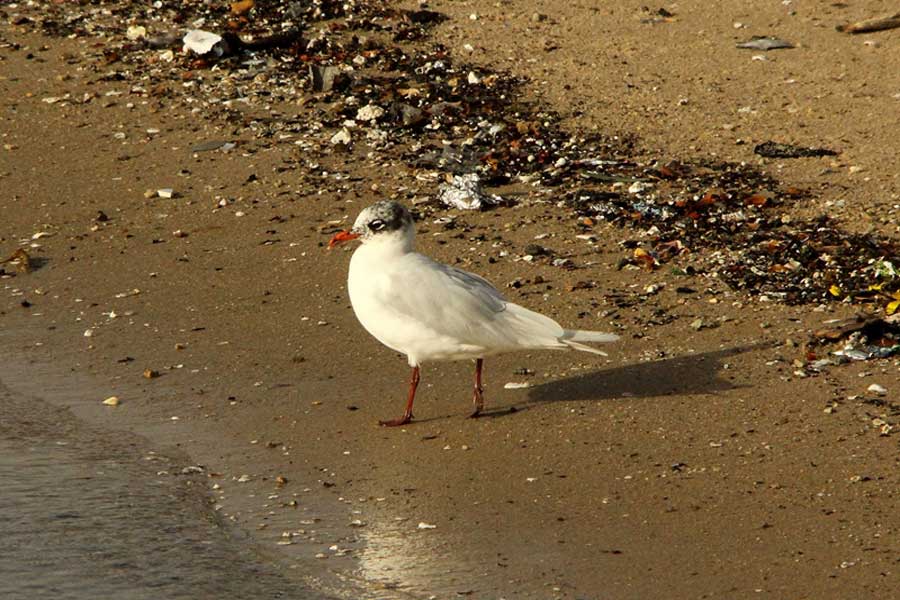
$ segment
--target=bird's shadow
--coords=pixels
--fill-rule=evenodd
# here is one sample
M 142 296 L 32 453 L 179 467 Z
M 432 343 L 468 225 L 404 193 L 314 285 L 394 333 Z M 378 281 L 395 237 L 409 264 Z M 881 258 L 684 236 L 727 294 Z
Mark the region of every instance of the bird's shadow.
M 746 386 L 736 384 L 720 376 L 727 358 L 750 351 L 770 346 L 770 344 L 757 344 L 634 364 L 610 369 L 602 369 L 540 384 L 528 390 L 526 400 L 493 407 L 481 417 L 495 418 L 517 413 L 548 403 L 582 401 L 600 401 L 626 397 L 631 398 L 655 398 L 679 395 L 713 394 Z

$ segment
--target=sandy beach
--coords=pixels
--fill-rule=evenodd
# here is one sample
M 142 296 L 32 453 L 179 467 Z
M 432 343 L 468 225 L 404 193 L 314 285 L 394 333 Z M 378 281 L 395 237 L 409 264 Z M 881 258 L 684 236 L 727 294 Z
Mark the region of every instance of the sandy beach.
M 689 250 L 662 254 L 668 224 L 629 216 L 606 219 L 576 203 L 584 189 L 633 203 L 632 185 L 647 181 L 677 202 L 734 197 L 767 235 L 826 235 L 847 257 L 866 265 L 861 240 L 894 243 L 900 194 L 899 29 L 861 35 L 840 34 L 834 26 L 892 12 L 889 3 L 718 3 L 686 2 L 643 10 L 640 2 L 570 4 L 532 1 L 431 3 L 435 16 L 401 12 L 307 21 L 303 51 L 251 49 L 220 62 L 181 55 L 180 43 L 150 48 L 150 37 L 191 28 L 196 17 L 112 2 L 113 13 L 64 20 L 87 7 L 6 5 L 0 29 L 0 259 L 26 249 L 32 269 L 0 264 L 0 347 L 5 358 L 3 384 L 17 397 L 36 397 L 67 410 L 96 431 L 125 432 L 191 466 L 223 528 L 245 533 L 245 545 L 298 587 L 281 597 L 407 598 L 610 599 L 894 597 L 898 570 L 898 358 L 814 364 L 843 347 L 846 337 L 820 343 L 814 333 L 861 312 L 885 319 L 888 299 L 850 293 L 878 280 L 866 267 L 804 275 L 788 260 L 754 279 L 749 269 L 757 244 L 732 245 L 715 223 L 679 238 Z M 564 352 L 510 354 L 486 361 L 487 417 L 469 421 L 470 364 L 425 364 L 414 423 L 399 429 L 379 428 L 378 419 L 400 416 L 405 398 L 407 361 L 368 336 L 354 318 L 345 287 L 351 247 L 327 251 L 327 240 L 369 203 L 393 197 L 417 210 L 420 252 L 487 277 L 512 300 L 573 327 L 619 332 L 608 358 Z M 483 212 L 447 208 L 434 200 L 447 176 L 474 164 L 506 202 Z M 324 56 L 353 66 L 365 83 L 338 92 L 315 91 L 306 70 L 326 63 Z M 224 2 L 205 16 L 204 29 L 232 21 L 241 35 L 285 12 L 234 14 Z M 358 109 L 376 102 L 379 85 L 392 108 L 428 97 L 428 120 L 406 107 L 367 122 Z M 764 158 L 753 150 L 766 141 L 837 152 L 810 158 Z M 500 119 L 522 135 L 486 157 L 484 132 Z M 456 79 L 499 92 L 431 102 Z M 788 40 L 795 47 L 768 51 L 735 48 L 762 34 Z M 597 175 L 575 151 L 592 143 L 611 166 Z M 423 80 L 412 86 L 397 73 L 417 56 Z M 146 39 L 126 40 L 127 26 L 146 26 Z M 545 149 L 516 153 L 532 139 L 549 140 Z M 353 141 L 347 148 L 332 138 L 344 128 Z M 746 239 L 749 219 L 736 225 L 734 239 Z M 456 65 L 435 80 L 438 59 Z

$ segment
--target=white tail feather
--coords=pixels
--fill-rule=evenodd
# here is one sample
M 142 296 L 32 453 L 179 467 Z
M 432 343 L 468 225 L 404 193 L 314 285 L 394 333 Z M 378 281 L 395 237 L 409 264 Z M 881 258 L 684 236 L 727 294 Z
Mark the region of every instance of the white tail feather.
M 607 352 L 600 350 L 594 348 L 589 346 L 568 340 L 562 339 L 561 342 L 569 347 L 577 350 L 591 353 L 603 356 L 608 356 Z
M 561 342 L 574 349 L 604 356 L 609 356 L 606 352 L 594 348 L 578 342 L 607 343 L 617 341 L 620 336 L 613 334 L 600 332 L 579 330 L 564 330 L 564 334 L 560 339 Z

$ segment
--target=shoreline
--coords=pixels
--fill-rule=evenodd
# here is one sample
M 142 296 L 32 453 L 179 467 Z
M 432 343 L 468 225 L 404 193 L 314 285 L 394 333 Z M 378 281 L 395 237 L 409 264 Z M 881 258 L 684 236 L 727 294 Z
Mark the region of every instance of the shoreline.
M 0 429 L 0 474 L 5 481 L 2 505 L 5 517 L 0 525 L 6 549 L 0 559 L 0 591 L 11 600 L 51 594 L 58 598 L 78 600 L 106 594 L 131 600 L 155 597 L 192 598 L 209 593 L 222 598 L 325 598 L 322 594 L 299 588 L 300 582 L 289 579 L 246 532 L 222 519 L 210 505 L 208 484 L 183 453 L 172 448 L 157 453 L 146 439 L 120 429 L 98 426 L 76 417 L 58 399 L 79 393 L 41 369 L 41 390 L 53 389 L 58 403 L 49 403 L 29 393 L 21 393 L 7 387 L 7 373 L 0 382 L 0 400 L 5 414 Z

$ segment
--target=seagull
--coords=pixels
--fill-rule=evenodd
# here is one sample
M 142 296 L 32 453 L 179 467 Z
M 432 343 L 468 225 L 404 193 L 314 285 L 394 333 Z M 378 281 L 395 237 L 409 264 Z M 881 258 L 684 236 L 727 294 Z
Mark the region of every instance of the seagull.
M 475 370 L 472 418 L 479 416 L 484 408 L 482 370 L 485 357 L 518 350 L 553 349 L 573 349 L 603 355 L 607 354 L 582 342 L 607 343 L 620 339 L 616 334 L 565 329 L 552 319 L 506 300 L 497 289 L 482 277 L 436 261 L 414 250 L 415 230 L 412 216 L 404 206 L 392 201 L 380 201 L 362 210 L 350 230 L 337 233 L 329 240 L 328 249 L 357 238 L 362 243 L 354 252 L 349 265 L 348 291 L 354 313 L 363 327 L 382 344 L 405 355 L 412 370 L 405 412 L 400 418 L 379 422 L 383 426 L 401 426 L 411 422 L 413 404 L 420 379 L 420 365 L 426 362 L 475 359 Z

